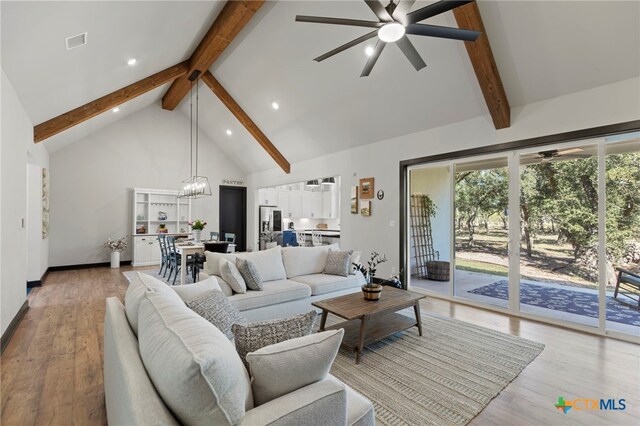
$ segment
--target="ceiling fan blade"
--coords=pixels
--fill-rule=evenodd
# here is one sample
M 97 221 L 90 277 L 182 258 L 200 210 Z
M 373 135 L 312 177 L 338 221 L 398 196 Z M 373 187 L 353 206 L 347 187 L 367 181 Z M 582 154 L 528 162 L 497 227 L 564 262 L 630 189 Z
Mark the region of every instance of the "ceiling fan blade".
M 415 11 L 411 12 L 407 14 L 407 23 L 412 24 L 427 19 L 466 4 L 472 2 L 473 0 L 456 1 L 448 0 L 442 0 L 440 1 L 429 5 Z
M 388 22 L 393 21 L 393 19 L 386 9 L 382 5 L 378 0 L 365 0 L 365 2 L 378 18 L 382 21 Z
M 314 59 L 314 61 L 320 62 L 334 55 L 363 42 L 376 36 L 377 34 L 377 30 L 376 30 L 357 38 L 334 49 Z
M 467 41 L 475 41 L 479 36 L 482 33 L 478 31 L 447 27 L 425 24 L 411 24 L 405 28 L 406 34 L 426 36 Z
M 415 2 L 415 0 L 402 0 L 398 2 L 398 3 L 395 9 L 392 14 L 393 19 L 400 22 L 405 26 L 409 24 L 406 17 L 407 14 Z
M 563 155 L 572 154 L 585 151 L 581 148 L 570 148 L 572 149 L 562 150 L 564 151 L 559 151 L 558 154 Z
M 360 77 L 368 76 L 379 57 L 386 44 L 386 43 L 381 40 L 379 40 L 375 47 L 373 54 L 369 58 L 362 72 Z
M 297 15 L 295 19 L 296 22 L 318 23 L 325 24 L 340 25 L 353 26 L 364 27 L 377 28 L 382 27 L 384 23 L 379 22 L 349 19 L 326 17 L 307 16 L 301 15 Z
M 426 64 L 420 56 L 414 46 L 406 36 L 404 36 L 396 42 L 398 46 L 417 71 L 427 66 Z

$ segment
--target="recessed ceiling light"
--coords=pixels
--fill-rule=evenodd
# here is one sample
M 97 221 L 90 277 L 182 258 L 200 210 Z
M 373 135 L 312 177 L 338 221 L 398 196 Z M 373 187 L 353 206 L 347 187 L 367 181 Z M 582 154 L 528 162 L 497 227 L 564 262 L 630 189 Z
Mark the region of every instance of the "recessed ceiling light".
M 132 58 L 127 61 L 127 63 L 130 67 L 131 66 L 135 65 L 137 61 L 135 58 Z
M 112 109 L 112 112 L 116 113 L 119 112 L 120 108 L 118 107 L 116 107 Z
M 232 131 L 229 129 L 227 129 L 226 132 L 227 135 L 230 136 L 232 135 Z
M 278 103 L 274 101 L 271 105 L 274 110 L 278 110 L 279 109 L 279 105 Z
M 368 46 L 365 48 L 365 52 L 366 56 L 372 56 L 374 52 L 374 48 L 372 46 Z

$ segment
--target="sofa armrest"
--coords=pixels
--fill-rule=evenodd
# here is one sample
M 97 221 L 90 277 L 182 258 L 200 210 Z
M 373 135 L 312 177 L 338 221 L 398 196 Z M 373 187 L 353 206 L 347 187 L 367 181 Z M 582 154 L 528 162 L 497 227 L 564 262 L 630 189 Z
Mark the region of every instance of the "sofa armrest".
M 294 391 L 247 411 L 239 425 L 315 425 L 321 424 L 334 425 L 346 425 L 347 419 L 347 398 L 345 385 L 338 381 L 329 379 L 325 379 Z

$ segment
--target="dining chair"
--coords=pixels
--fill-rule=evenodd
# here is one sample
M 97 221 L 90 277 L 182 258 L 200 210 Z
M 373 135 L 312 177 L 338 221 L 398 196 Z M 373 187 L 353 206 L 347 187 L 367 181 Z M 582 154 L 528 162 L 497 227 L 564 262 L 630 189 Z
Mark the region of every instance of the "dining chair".
M 164 278 L 169 269 L 169 258 L 166 246 L 166 234 L 159 234 L 157 237 L 161 254 L 161 263 L 160 269 L 158 273 L 160 275 Z M 164 274 L 163 272 L 164 269 Z
M 169 262 L 170 268 L 169 275 L 166 282 L 170 282 L 173 274 L 173 280 L 172 284 L 175 285 L 176 280 L 181 268 L 181 254 L 177 252 L 176 247 L 176 238 L 169 235 L 166 239 L 166 243 L 167 251 L 169 258 Z M 193 256 L 189 255 L 186 260 L 187 272 L 188 272 L 190 268 L 192 272 L 195 267 L 195 260 Z
M 312 231 L 312 244 L 314 247 L 323 245 L 323 241 L 322 236 L 319 231 Z
M 306 246 L 306 238 L 304 233 L 300 231 L 297 231 L 295 235 L 296 235 L 296 241 L 299 246 Z
M 225 242 L 234 243 L 235 243 L 235 239 L 236 237 L 235 233 L 226 233 L 224 234 L 225 240 Z

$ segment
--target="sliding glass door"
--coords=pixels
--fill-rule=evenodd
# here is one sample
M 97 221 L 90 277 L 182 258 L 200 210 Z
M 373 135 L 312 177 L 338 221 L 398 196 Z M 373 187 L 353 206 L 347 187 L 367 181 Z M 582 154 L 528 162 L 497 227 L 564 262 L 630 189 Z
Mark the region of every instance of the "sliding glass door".
M 518 150 L 490 156 L 454 160 L 412 167 L 408 174 L 407 213 L 409 285 L 437 296 L 507 311 L 581 329 L 640 336 L 640 133 Z

